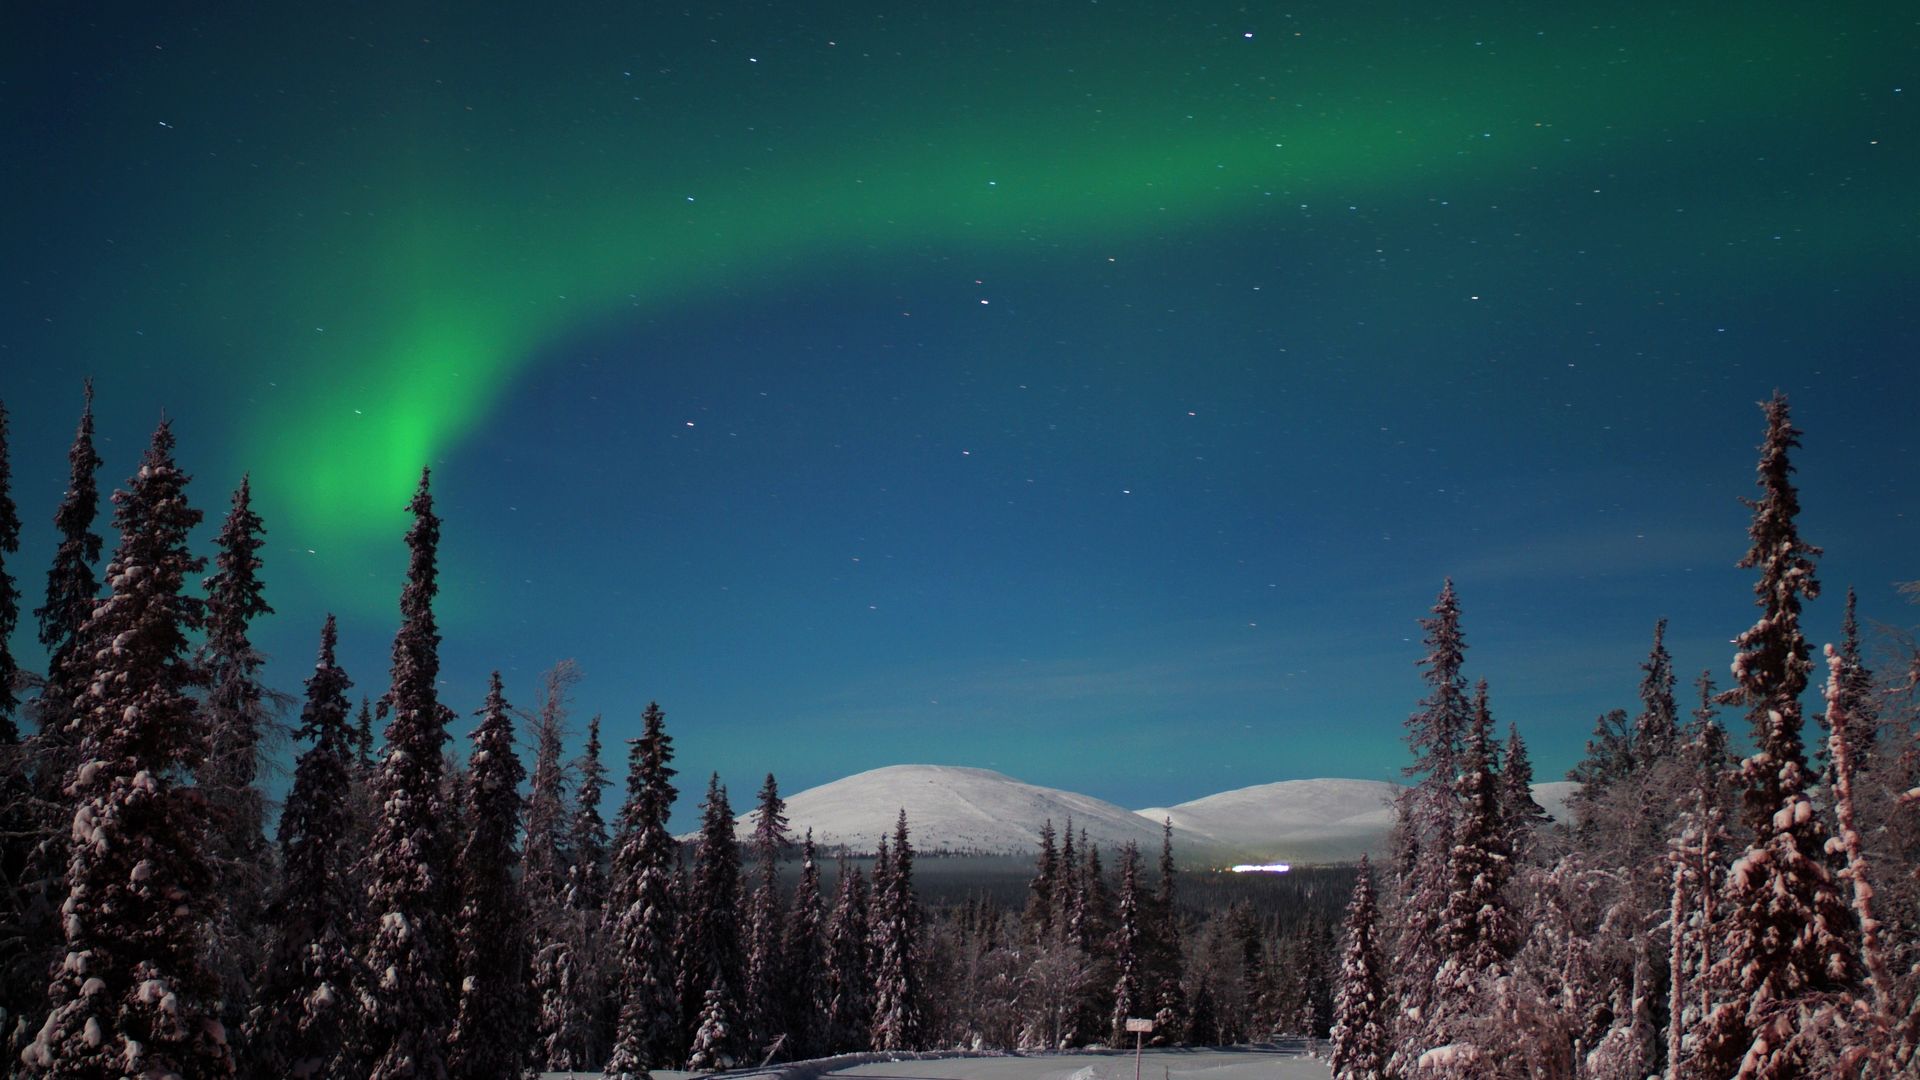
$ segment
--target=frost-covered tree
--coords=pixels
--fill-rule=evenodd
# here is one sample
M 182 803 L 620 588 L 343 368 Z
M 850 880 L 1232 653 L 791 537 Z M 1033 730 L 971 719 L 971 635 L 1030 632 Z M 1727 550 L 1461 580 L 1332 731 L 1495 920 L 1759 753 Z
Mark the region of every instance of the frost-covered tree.
M 243 475 L 216 539 L 215 571 L 206 581 L 206 637 L 197 658 L 206 687 L 202 708 L 209 746 L 197 780 L 211 811 L 209 847 L 223 903 L 210 939 L 212 964 L 222 983 L 223 1014 L 230 1026 L 239 1026 L 253 993 L 253 981 L 264 959 L 261 920 L 267 897 L 270 865 L 264 829 L 265 797 L 257 785 L 262 741 L 272 720 L 260 671 L 265 659 L 253 646 L 249 630 L 254 619 L 271 612 L 260 575 L 264 525 L 251 506 L 250 479 Z
M 868 900 L 866 884 L 858 868 L 841 859 L 835 901 L 826 929 L 826 969 L 828 1004 L 825 1020 L 826 1053 L 843 1053 L 868 1049 L 872 1012 L 868 978 L 870 929 L 868 923 Z
M 1171 819 L 1163 819 L 1156 891 L 1152 897 L 1142 943 L 1143 971 L 1156 1022 L 1155 1041 L 1173 1043 L 1184 1042 L 1187 1005 L 1183 988 L 1183 948 L 1176 889 L 1177 868 L 1173 853 Z
M 1502 760 L 1497 780 L 1501 816 L 1508 829 L 1508 846 L 1517 862 L 1530 850 L 1536 832 L 1550 821 L 1549 816 L 1532 795 L 1533 770 L 1529 752 L 1516 725 L 1510 724 L 1508 736 L 1503 747 Z
M 785 924 L 782 966 L 787 975 L 783 1002 L 793 1058 L 808 1059 L 825 1053 L 826 1020 L 831 1006 L 827 967 L 826 920 L 812 829 L 807 829 L 801 847 L 802 867 Z
M 294 737 L 311 743 L 299 757 L 278 827 L 282 872 L 280 884 L 266 911 L 266 924 L 272 927 L 263 979 L 247 1024 L 247 1062 L 250 1075 L 304 1077 L 314 1080 L 353 1080 L 358 1074 L 346 1055 L 355 1014 L 350 990 L 356 978 L 351 936 L 358 908 L 350 878 L 351 779 L 355 751 L 346 692 L 352 684 L 336 659 L 337 629 L 330 614 L 322 629 L 318 660 L 306 684 L 306 699 Z
M 566 897 L 568 906 L 575 910 L 599 913 L 606 902 L 608 850 L 607 830 L 599 809 L 605 788 L 609 785 L 603 763 L 600 735 L 601 718 L 597 715 L 589 720 L 588 737 L 582 754 L 575 762 L 576 786 L 575 811 L 570 823 L 568 845 L 572 856 L 567 875 Z
M 1671 657 L 1663 642 L 1668 620 L 1662 618 L 1656 622 L 1650 656 L 1642 667 L 1643 677 L 1639 691 L 1642 708 L 1634 723 L 1634 747 L 1637 760 L 1649 763 L 1665 760 L 1678 745 L 1679 725 L 1674 695 L 1675 681 Z
M 711 777 L 702 810 L 702 821 L 685 898 L 684 948 L 679 979 L 682 1025 L 693 1025 L 684 1032 L 687 1045 L 696 1033 L 711 990 L 720 993 L 719 1006 L 728 1018 L 728 1038 L 740 1037 L 731 1019 L 739 1014 L 735 987 L 739 986 L 744 964 L 739 918 L 741 905 L 740 858 L 733 816 L 726 793 L 715 772 Z
M 875 937 L 872 1040 L 875 1050 L 919 1050 L 923 1034 L 925 1004 L 922 994 L 920 939 L 923 918 L 912 880 L 913 849 L 910 844 L 907 816 L 903 807 L 897 820 L 888 870 L 882 886 L 876 873 L 874 908 Z
M 195 673 L 187 652 L 187 634 L 201 623 L 202 604 L 184 592 L 185 579 L 205 564 L 187 550 L 188 533 L 202 518 L 185 500 L 186 475 L 174 462 L 171 426 L 163 420 L 127 489 L 114 494 L 120 542 L 106 573 L 111 592 L 94 610 L 79 639 L 100 644 L 79 702 L 78 762 L 67 782 L 73 803 L 63 915 L 67 957 L 54 971 L 49 993 L 52 1011 L 21 1059 L 34 1076 L 81 1078 L 178 1075 L 191 1080 L 232 1075 L 234 1062 L 217 1006 L 218 981 L 202 955 L 216 881 L 206 849 L 205 800 L 181 779 L 202 763 L 206 733 L 189 691 Z
M 1116 923 L 1110 945 L 1113 964 L 1116 973 L 1109 1030 L 1111 1044 L 1119 1045 L 1125 1041 L 1126 1021 L 1130 1018 L 1140 1018 L 1149 1002 L 1142 970 L 1141 955 L 1143 916 L 1139 883 L 1140 857 L 1137 845 L 1130 840 L 1122 850 L 1121 873 Z
M 19 703 L 16 684 L 20 671 L 11 647 L 11 637 L 18 624 L 20 593 L 5 560 L 19 550 L 20 524 L 12 497 L 7 412 L 0 402 L 0 1011 L 0 1018 L 9 1024 L 31 1010 L 45 989 L 44 972 L 34 971 L 40 952 L 29 949 L 27 918 L 31 897 L 24 880 L 37 836 L 28 763 L 17 719 Z M 7 1031 L 0 1025 L 0 1047 L 7 1045 Z
M 520 852 L 518 847 L 522 802 L 518 787 L 527 774 L 514 750 L 512 718 L 498 671 L 493 672 L 466 773 L 472 824 L 454 865 L 460 901 L 454 931 L 460 980 L 456 1022 L 448 1041 L 448 1072 L 456 1080 L 491 1080 L 519 1075 L 524 1066 L 531 1027 L 527 994 L 526 916 L 519 888 Z
M 736 1048 L 740 1040 L 733 1030 L 728 1005 L 729 994 L 723 988 L 717 987 L 705 992 L 687 1065 L 691 1072 L 713 1072 L 726 1069 L 735 1064 L 737 1059 Z
M 1745 817 L 1752 839 L 1728 874 L 1726 948 L 1712 975 L 1720 995 L 1706 1022 L 1699 1053 L 1705 1071 L 1734 1071 L 1757 1079 L 1803 1074 L 1816 1067 L 1808 1049 L 1832 1016 L 1823 996 L 1851 984 L 1858 968 L 1852 916 L 1825 861 L 1826 832 L 1807 792 L 1810 782 L 1802 738 L 1801 698 L 1811 669 L 1808 646 L 1798 624 L 1802 598 L 1819 594 L 1812 560 L 1820 551 L 1800 538 L 1795 521 L 1799 508 L 1788 454 L 1799 444 L 1784 394 L 1766 403 L 1767 428 L 1757 472 L 1762 496 L 1751 501 L 1750 549 L 1739 565 L 1761 572 L 1754 591 L 1761 618 L 1736 639 L 1735 686 L 1724 699 L 1747 707 L 1756 750 L 1741 763 Z
M 1390 1006 L 1380 931 L 1379 913 L 1368 859 L 1363 855 L 1344 923 L 1344 943 L 1331 1039 L 1330 1065 L 1336 1080 L 1385 1080 L 1387 1060 L 1391 1053 Z
M 82 698 L 92 666 L 90 651 L 82 644 L 100 586 L 94 570 L 101 557 L 102 538 L 93 531 L 98 508 L 97 472 L 102 463 L 94 448 L 93 389 L 90 378 L 85 384 L 83 409 L 68 456 L 70 478 L 54 519 L 59 539 L 47 577 L 44 604 L 35 610 L 39 641 L 47 653 L 47 674 L 32 708 L 38 730 L 26 741 L 24 753 L 32 791 L 24 868 L 20 871 L 17 898 L 19 951 L 6 976 L 11 1046 L 17 1047 L 30 1036 L 46 1013 L 47 968 L 61 956 L 65 947 L 58 909 L 66 894 L 65 878 L 73 803 L 65 785 L 73 768 L 83 721 Z
M 769 772 L 757 797 L 752 842 L 757 864 L 755 889 L 748 902 L 746 955 L 743 995 L 746 1047 L 755 1060 L 775 1046 L 785 1033 L 787 977 L 782 965 L 783 910 L 777 879 L 779 858 L 790 842 L 782 799 L 774 775 Z
M 643 713 L 643 734 L 630 743 L 627 795 L 618 817 L 618 841 L 613 860 L 606 935 L 616 968 L 617 1024 L 613 1049 L 605 1071 L 608 1077 L 637 1077 L 674 1063 L 682 1042 L 673 945 L 680 903 L 673 886 L 677 846 L 666 825 L 678 792 L 672 784 L 672 741 L 664 727 L 664 712 L 652 702 Z
M 529 718 L 534 755 L 526 803 L 521 889 L 527 914 L 534 1024 L 530 1063 L 541 1071 L 573 1067 L 553 1065 L 548 1043 L 570 1009 L 567 998 L 576 991 L 572 980 L 578 959 L 570 948 L 574 919 L 564 900 L 566 869 L 570 857 L 566 809 L 564 748 L 567 692 L 580 676 L 577 664 L 565 659 L 544 674 L 541 707 Z
M 402 624 L 393 644 L 391 686 L 382 703 L 392 716 L 384 733 L 385 753 L 373 782 L 380 813 L 365 858 L 364 874 L 372 936 L 364 951 L 366 980 L 358 989 L 362 1015 L 362 1065 L 368 1080 L 443 1080 L 447 1075 L 445 1044 L 449 1026 L 448 959 L 442 952 L 449 878 L 440 827 L 450 813 L 442 788 L 446 769 L 442 754 L 451 713 L 437 698 L 439 634 L 431 605 L 437 592 L 437 550 L 441 523 L 434 511 L 426 469 L 409 509 L 415 520 L 406 537 L 411 559 L 401 599 Z
M 1466 645 L 1460 619 L 1460 607 L 1450 578 L 1444 584 L 1429 618 L 1421 620 L 1426 654 L 1419 662 L 1429 691 L 1406 723 L 1407 741 L 1415 759 L 1406 771 L 1415 782 L 1398 796 L 1394 840 L 1399 914 L 1395 926 L 1396 990 L 1403 1018 L 1396 1026 L 1396 1053 L 1389 1070 L 1400 1074 L 1410 1069 L 1421 1052 L 1435 1043 L 1430 1039 L 1435 978 L 1442 962 L 1443 921 L 1448 905 L 1457 798 L 1454 787 L 1462 738 L 1471 721 L 1471 708 L 1463 668 Z
M 1506 887 L 1511 874 L 1508 827 L 1501 819 L 1497 779 L 1492 769 L 1492 724 L 1485 681 L 1476 686 L 1471 719 L 1460 757 L 1456 788 L 1459 810 L 1449 862 L 1450 888 L 1442 925 L 1442 962 L 1438 972 L 1433 1024 L 1452 1041 L 1461 1013 L 1470 1013 L 1509 969 L 1508 962 L 1517 948 L 1519 928 Z
M 1036 859 L 1034 875 L 1028 886 L 1028 900 L 1022 920 L 1022 932 L 1029 942 L 1036 944 L 1046 941 L 1051 935 L 1057 910 L 1056 890 L 1059 873 L 1059 853 L 1053 823 L 1049 817 L 1043 824 L 1039 837 L 1039 851 Z

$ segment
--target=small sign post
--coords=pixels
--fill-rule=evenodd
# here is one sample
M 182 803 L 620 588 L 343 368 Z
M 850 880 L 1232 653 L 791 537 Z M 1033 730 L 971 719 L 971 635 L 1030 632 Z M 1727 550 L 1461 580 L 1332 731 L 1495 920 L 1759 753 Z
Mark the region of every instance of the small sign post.
M 1154 1030 L 1155 1023 L 1153 1019 L 1129 1018 L 1125 1020 L 1125 1030 L 1136 1034 L 1136 1075 L 1135 1080 L 1140 1080 L 1141 1074 L 1141 1059 L 1143 1035 Z

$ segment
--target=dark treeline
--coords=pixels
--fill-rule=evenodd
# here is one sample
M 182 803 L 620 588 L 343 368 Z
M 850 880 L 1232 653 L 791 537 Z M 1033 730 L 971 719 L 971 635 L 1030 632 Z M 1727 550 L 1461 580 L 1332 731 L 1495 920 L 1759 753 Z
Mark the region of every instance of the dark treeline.
M 5 645 L 20 616 L 20 589 L 4 557 L 19 550 L 3 408 L 0 412 L 0 947 L 0 1017 L 9 1075 L 70 1078 L 136 1076 L 495 1080 L 541 1070 L 602 1070 L 613 1078 L 851 1051 L 963 1046 L 1049 1048 L 1115 1041 L 1129 1018 L 1155 1019 L 1154 1042 L 1225 1041 L 1331 1024 L 1333 931 L 1347 871 L 1311 872 L 1281 884 L 1176 874 L 1172 850 L 1101 852 L 1071 830 L 1039 836 L 1039 863 L 1006 861 L 999 876 L 954 870 L 976 860 L 934 859 L 925 901 L 905 811 L 869 857 L 828 859 L 790 831 L 773 774 L 759 786 L 743 846 L 726 786 L 707 778 L 696 839 L 682 844 L 666 828 L 680 793 L 664 710 L 649 704 L 621 769 L 609 767 L 597 717 L 587 722 L 584 754 L 567 761 L 572 662 L 551 669 L 521 710 L 496 672 L 470 725 L 439 700 L 438 553 L 441 527 L 425 470 L 409 508 L 408 565 L 387 678 L 369 694 L 339 665 L 336 620 L 322 622 L 313 671 L 297 700 L 264 686 L 250 628 L 269 608 L 259 554 L 266 528 L 241 477 L 208 558 L 188 549 L 200 520 L 163 421 L 131 478 L 110 497 L 117 543 L 103 567 L 90 383 L 55 524 L 60 539 L 37 618 L 46 671 L 23 671 Z M 272 836 L 260 780 L 280 715 L 297 710 L 292 781 Z
M 1782 394 L 1769 401 L 1744 568 L 1756 571 L 1757 622 L 1734 640 L 1729 687 L 1702 673 L 1683 700 L 1659 620 L 1638 679 L 1638 707 L 1605 713 L 1569 779 L 1580 782 L 1569 825 L 1550 825 L 1530 795 L 1531 765 L 1517 729 L 1498 739 L 1485 682 L 1468 683 L 1459 602 L 1449 581 L 1425 626 L 1427 695 L 1407 723 L 1413 783 L 1402 792 L 1390 863 L 1361 871 L 1344 920 L 1331 1062 L 1339 1080 L 1444 1077 L 1608 1080 L 1915 1076 L 1920 1068 L 1920 718 L 1914 705 L 1920 655 L 1912 640 L 1892 633 L 1890 672 L 1870 671 L 1849 591 L 1841 641 L 1816 656 L 1800 629 L 1801 602 L 1819 596 L 1815 547 L 1801 539 L 1789 453 L 1800 444 Z M 1742 758 L 1731 752 L 1721 716 L 1744 717 L 1754 750 Z M 1811 691 L 1820 697 L 1809 732 L 1801 699 Z

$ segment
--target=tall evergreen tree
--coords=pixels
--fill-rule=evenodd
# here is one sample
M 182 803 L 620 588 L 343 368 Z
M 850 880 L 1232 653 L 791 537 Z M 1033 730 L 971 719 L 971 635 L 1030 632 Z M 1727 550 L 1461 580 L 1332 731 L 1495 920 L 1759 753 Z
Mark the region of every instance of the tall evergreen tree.
M 1043 824 L 1039 838 L 1040 844 L 1033 877 L 1028 886 L 1028 900 L 1022 923 L 1023 934 L 1031 944 L 1043 943 L 1051 937 L 1057 905 L 1056 892 L 1059 873 L 1059 856 L 1053 822 L 1048 817 Z
M 1432 1045 L 1430 1025 L 1436 976 L 1442 961 L 1443 922 L 1450 888 L 1450 862 L 1457 812 L 1456 778 L 1462 737 L 1471 723 L 1471 707 L 1463 671 L 1465 644 L 1457 595 L 1449 578 L 1444 583 L 1429 618 L 1421 620 L 1427 653 L 1419 662 L 1429 691 L 1406 723 L 1407 740 L 1415 761 L 1405 771 L 1417 780 L 1398 797 L 1396 832 L 1399 914 L 1396 927 L 1397 993 L 1405 1019 L 1396 1026 L 1396 1053 L 1389 1071 L 1402 1074 L 1412 1068 L 1420 1053 Z
M 250 480 L 244 475 L 216 539 L 215 573 L 207 579 L 206 637 L 198 658 L 206 688 L 202 709 L 208 733 L 208 751 L 198 779 L 211 811 L 210 850 L 223 903 L 211 938 L 212 962 L 222 984 L 223 1012 L 230 1026 L 238 1027 L 253 996 L 253 980 L 264 962 L 262 920 L 269 885 L 264 796 L 256 783 L 262 738 L 271 719 L 259 670 L 265 660 L 250 641 L 250 626 L 257 617 L 271 613 L 260 577 L 263 523 L 251 506 Z
M 1650 763 L 1665 760 L 1677 747 L 1679 726 L 1674 695 L 1675 681 L 1671 658 L 1663 642 L 1668 620 L 1661 618 L 1656 624 L 1649 658 L 1642 667 L 1643 677 L 1639 691 L 1642 709 L 1634 724 L 1635 757 L 1640 761 Z
M 702 821 L 686 897 L 685 947 L 679 979 L 684 1045 L 690 1044 L 708 1004 L 708 990 L 719 992 L 717 1006 L 730 1020 L 739 1014 L 737 992 L 744 972 L 740 926 L 740 860 L 734 820 L 725 789 L 712 774 L 702 810 Z M 721 1048 L 729 1058 L 738 1058 L 738 1046 L 728 1045 Z M 729 1038 L 737 1038 L 739 1032 L 729 1025 Z
M 626 799 L 619 816 L 618 843 L 613 862 L 611 897 L 607 908 L 608 938 L 617 965 L 618 1021 L 613 1051 L 605 1072 L 608 1077 L 638 1077 L 673 1063 L 681 1043 L 680 1004 L 676 994 L 673 945 L 679 904 L 673 885 L 677 846 L 666 825 L 678 793 L 672 784 L 672 741 L 665 731 L 663 710 L 651 702 L 643 714 L 643 735 L 631 743 Z
M 9 1045 L 18 1046 L 34 1032 L 46 1011 L 47 967 L 63 953 L 64 939 L 58 909 L 66 893 L 66 874 L 73 798 L 65 788 L 81 738 L 83 699 L 93 662 L 81 643 L 100 588 L 94 569 L 101 557 L 102 538 L 93 531 L 99 503 L 96 476 L 102 462 L 94 448 L 93 389 L 90 378 L 85 384 L 83 410 L 68 454 L 69 476 L 66 491 L 53 519 L 60 538 L 48 573 L 44 605 L 35 610 L 39 640 L 48 655 L 46 678 L 32 707 L 37 727 L 24 749 L 33 792 L 29 846 L 17 893 L 19 956 L 7 979 L 9 1014 L 16 1018 Z
M 433 509 L 428 473 L 425 469 L 409 510 L 415 518 L 406 538 L 410 553 L 408 578 L 400 599 L 402 622 L 392 649 L 392 684 L 382 704 L 392 715 L 384 734 L 385 753 L 373 787 L 380 812 L 366 857 L 365 876 L 372 936 L 364 951 L 367 980 L 360 988 L 364 1066 L 367 1080 L 446 1080 L 445 1044 L 451 1012 L 447 989 L 450 964 L 442 952 L 449 876 L 439 829 L 449 812 L 441 785 L 447 770 L 441 754 L 451 713 L 437 697 L 439 634 L 431 605 L 437 592 L 437 551 L 441 524 Z
M 67 780 L 75 805 L 70 835 L 64 926 L 68 957 L 54 972 L 49 994 L 53 1010 L 21 1059 L 36 1076 L 81 1078 L 178 1075 L 191 1080 L 232 1075 L 234 1064 L 217 1008 L 217 980 L 202 958 L 215 879 L 206 853 L 205 800 L 179 778 L 201 764 L 206 735 L 189 692 L 195 674 L 187 653 L 187 634 L 202 622 L 202 604 L 184 592 L 185 579 L 205 564 L 187 551 L 188 534 L 202 517 L 184 498 L 188 477 L 174 463 L 171 427 L 163 420 L 127 490 L 114 493 L 120 542 L 107 573 L 112 592 L 94 611 L 80 637 L 109 644 L 98 652 L 82 698 L 78 764 Z
M 355 727 L 356 763 L 360 771 L 370 779 L 374 771 L 376 742 L 373 732 L 374 724 L 373 708 L 370 701 L 363 696 Z
M 457 1019 L 450 1036 L 448 1070 L 454 1080 L 494 1080 L 519 1076 L 523 1070 L 531 1025 L 527 995 L 526 914 L 519 889 L 520 852 L 517 846 L 522 806 L 519 785 L 527 775 L 513 748 L 513 723 L 498 671 L 492 674 L 467 771 L 473 825 L 455 863 L 460 901 L 455 930 L 460 981 Z
M 1335 1080 L 1385 1080 L 1387 1060 L 1391 1052 L 1390 1007 L 1380 936 L 1379 915 L 1370 866 L 1363 854 L 1344 924 L 1344 947 L 1329 1060 Z
M 773 773 L 768 774 L 759 795 L 754 816 L 753 846 L 757 862 L 757 883 L 749 901 L 744 994 L 746 1048 L 756 1061 L 779 1043 L 785 1032 L 787 977 L 782 967 L 784 932 L 782 921 L 784 907 L 779 894 L 777 875 L 780 855 L 790 842 L 784 808 Z
M 1533 770 L 1529 752 L 1516 725 L 1510 725 L 1498 781 L 1502 819 L 1506 822 L 1509 832 L 1509 846 L 1516 859 L 1520 858 L 1531 844 L 1533 834 L 1551 819 L 1532 794 Z
M 249 1073 L 261 1076 L 307 1077 L 311 1080 L 353 1080 L 358 1075 L 346 1055 L 353 1017 L 350 993 L 355 977 L 352 937 L 357 905 L 350 882 L 351 777 L 354 766 L 355 740 L 346 693 L 352 683 L 336 661 L 337 629 L 330 614 L 322 629 L 318 661 L 306 684 L 306 700 L 295 737 L 312 743 L 299 759 L 277 830 L 283 877 L 265 915 L 272 930 L 262 984 L 247 1024 Z
M 1765 406 L 1767 430 L 1757 471 L 1762 497 L 1752 500 L 1751 548 L 1739 565 L 1761 572 L 1754 591 L 1762 617 L 1737 639 L 1733 674 L 1738 684 L 1724 698 L 1747 707 L 1757 750 L 1742 763 L 1745 817 L 1753 840 L 1729 873 L 1726 949 L 1712 976 L 1721 993 L 1703 1038 L 1703 1064 L 1759 1079 L 1805 1074 L 1808 1012 L 1819 993 L 1847 986 L 1856 976 L 1855 944 L 1848 928 L 1852 917 L 1825 862 L 1826 833 L 1807 795 L 1809 779 L 1802 737 L 1801 699 L 1812 666 L 1799 624 L 1801 598 L 1819 595 L 1812 561 L 1820 550 L 1804 542 L 1797 532 L 1798 498 L 1791 481 L 1790 451 L 1799 444 L 1785 395 L 1777 393 Z
M 30 948 L 27 918 L 32 897 L 25 885 L 31 852 L 37 841 L 30 772 L 17 718 L 19 702 L 16 683 L 20 671 L 11 649 L 11 637 L 18 624 L 20 594 L 5 558 L 18 552 L 20 525 L 12 496 L 7 412 L 0 402 L 0 1011 L 9 1022 L 32 1010 L 45 989 L 44 972 L 37 970 L 40 951 Z M 7 1032 L 0 1027 L 0 1049 L 8 1045 Z
M 802 842 L 802 868 L 786 921 L 783 948 L 783 968 L 786 973 L 785 1023 L 795 1058 L 813 1058 L 825 1053 L 825 1022 L 830 1008 L 825 919 L 813 832 L 809 827 Z
M 1143 916 L 1139 883 L 1140 857 L 1137 845 L 1129 840 L 1122 850 L 1120 886 L 1116 924 L 1111 941 L 1111 953 L 1116 974 L 1113 992 L 1113 1006 L 1110 1016 L 1110 1043 L 1120 1046 L 1125 1040 L 1126 1020 L 1140 1017 L 1149 1003 L 1142 965 Z
M 826 953 L 828 1008 L 826 1015 L 826 1052 L 832 1054 L 867 1050 L 872 1012 L 868 978 L 870 933 L 866 884 L 859 869 L 841 859 L 835 901 L 826 930 Z
M 925 1004 L 923 1000 L 920 943 L 922 917 L 912 879 L 913 850 L 910 844 L 907 816 L 903 807 L 898 816 L 884 889 L 875 888 L 875 920 L 878 927 L 875 966 L 873 1041 L 876 1050 L 918 1050 L 924 1033 Z
M 565 799 L 565 769 L 562 756 L 566 734 L 566 709 L 568 692 L 580 680 L 579 666 L 572 660 L 562 660 L 544 674 L 540 708 L 530 717 L 535 755 L 525 807 L 525 846 L 523 856 L 523 891 L 539 945 L 551 940 L 557 930 L 549 926 L 561 905 L 569 854 Z
M 604 1048 L 610 1044 L 610 1026 L 605 1021 L 617 1012 L 619 1002 L 605 1003 L 609 981 L 602 955 L 601 919 L 605 888 L 602 870 L 607 844 L 604 824 L 597 809 L 606 780 L 600 761 L 599 717 L 590 720 L 586 748 L 573 767 L 577 776 L 575 810 L 567 826 L 564 847 L 568 857 L 562 891 L 549 924 L 550 939 L 535 957 L 534 991 L 541 996 L 535 1019 L 533 1060 L 551 1072 L 595 1068 L 606 1059 Z
M 1186 1004 L 1183 986 L 1184 954 L 1176 892 L 1177 868 L 1173 853 L 1171 819 L 1166 817 L 1162 824 L 1162 840 L 1158 865 L 1159 875 L 1157 889 L 1152 901 L 1150 922 L 1143 942 L 1147 985 L 1156 1020 L 1155 1041 L 1178 1043 L 1185 1040 Z
M 1492 722 L 1484 680 L 1476 687 L 1471 721 L 1459 763 L 1460 771 L 1456 786 L 1460 811 L 1449 863 L 1451 886 L 1443 925 L 1445 953 L 1440 978 L 1443 992 L 1450 982 L 1464 989 L 1501 975 L 1518 944 L 1519 928 L 1505 889 L 1511 873 L 1508 826 L 1501 818 L 1501 802 L 1492 765 Z

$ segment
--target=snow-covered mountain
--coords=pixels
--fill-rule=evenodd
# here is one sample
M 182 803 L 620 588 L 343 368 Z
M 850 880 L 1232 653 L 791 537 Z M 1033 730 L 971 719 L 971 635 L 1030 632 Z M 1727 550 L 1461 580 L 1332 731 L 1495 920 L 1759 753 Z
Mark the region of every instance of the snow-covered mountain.
M 1167 808 L 1149 808 L 1137 812 L 1153 822 L 1171 818 L 1177 833 L 1189 833 L 1216 848 L 1249 861 L 1321 862 L 1344 861 L 1383 851 L 1392 820 L 1392 800 L 1399 786 L 1383 781 L 1344 779 L 1313 779 L 1276 782 L 1227 791 Z
M 870 770 L 797 793 L 787 799 L 787 816 L 796 837 L 810 827 L 818 844 L 871 852 L 882 835 L 891 835 L 899 809 L 906 808 L 914 847 L 923 852 L 1029 855 L 1037 850 L 1039 830 L 1049 820 L 1061 831 L 1069 820 L 1109 854 L 1131 839 L 1150 853 L 1158 850 L 1163 820 L 1172 820 L 1176 855 L 1184 862 L 1219 865 L 1231 862 L 1342 863 L 1385 852 L 1397 785 L 1383 781 L 1335 779 L 1281 781 L 1228 791 L 1172 806 L 1133 811 L 1086 795 L 1029 784 L 990 770 L 950 766 L 900 765 Z M 1564 781 L 1534 785 L 1535 798 L 1558 820 L 1566 821 L 1565 799 L 1577 785 Z M 743 814 L 737 827 L 743 840 L 751 833 L 751 817 Z
M 856 850 L 872 850 L 881 836 L 891 836 L 899 809 L 906 809 L 913 845 L 917 850 L 994 854 L 1028 854 L 1037 850 L 1039 830 L 1049 818 L 1059 831 L 1071 817 L 1076 834 L 1083 828 L 1091 841 L 1112 852 L 1130 839 L 1157 851 L 1162 828 L 1124 808 L 1081 794 L 1028 784 L 989 770 L 949 766 L 897 765 L 867 771 L 797 793 L 787 799 L 786 812 L 795 836 L 811 827 L 818 845 L 846 845 Z M 751 832 L 751 818 L 743 815 L 739 830 L 743 838 Z M 1176 848 L 1184 848 L 1183 837 L 1175 835 Z

